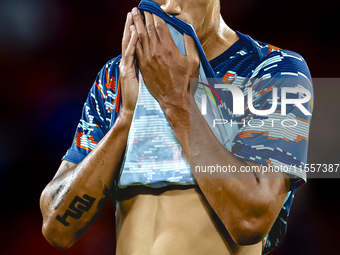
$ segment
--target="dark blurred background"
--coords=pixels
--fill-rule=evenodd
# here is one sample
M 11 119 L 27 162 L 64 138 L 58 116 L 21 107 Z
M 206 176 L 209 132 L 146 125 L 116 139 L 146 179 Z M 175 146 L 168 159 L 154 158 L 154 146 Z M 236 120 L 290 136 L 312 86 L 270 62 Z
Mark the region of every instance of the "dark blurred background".
M 94 0 L 48 0 L 0 0 L 0 73 L 1 77 L 0 174 L 0 254 L 52 254 L 113 255 L 115 250 L 114 211 L 113 203 L 108 203 L 99 219 L 77 243 L 66 251 L 60 251 L 48 244 L 41 233 L 42 218 L 39 207 L 40 193 L 54 175 L 64 154 L 71 144 L 86 96 L 98 72 L 108 60 L 120 54 L 121 37 L 126 15 L 140 1 Z M 223 16 L 229 26 L 258 40 L 298 52 L 306 59 L 314 78 L 339 78 L 339 64 L 340 54 L 338 48 L 340 44 L 338 11 L 336 7 L 337 1 L 275 0 L 246 0 L 228 1 L 221 0 Z M 310 179 L 306 185 L 297 190 L 288 224 L 288 232 L 282 245 L 272 255 L 290 254 L 340 254 L 338 250 L 339 206 L 340 199 L 337 195 L 340 180 L 334 179 Z M 339 134 L 339 82 L 315 82 L 315 106 L 310 135 L 309 163 L 340 163 Z

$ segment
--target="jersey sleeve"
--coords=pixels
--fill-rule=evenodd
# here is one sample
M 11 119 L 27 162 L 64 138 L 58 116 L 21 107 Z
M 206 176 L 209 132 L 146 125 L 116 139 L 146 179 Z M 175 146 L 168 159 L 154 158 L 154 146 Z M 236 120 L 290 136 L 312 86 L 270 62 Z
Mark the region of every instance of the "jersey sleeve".
M 239 131 L 233 142 L 233 153 L 237 156 L 267 166 L 266 170 L 271 171 L 271 169 L 284 172 L 291 178 L 291 191 L 302 185 L 306 182 L 306 174 L 304 170 L 304 166 L 307 161 L 308 140 L 311 117 L 301 110 L 304 107 L 311 115 L 313 104 L 313 90 L 309 70 L 303 58 L 299 55 L 293 52 L 287 51 L 281 51 L 280 54 L 275 54 L 265 59 L 259 67 L 254 72 L 248 83 L 248 87 L 252 88 L 252 99 L 254 108 L 258 110 L 267 110 L 272 108 L 273 104 L 273 89 L 277 88 L 277 106 L 275 112 L 271 114 L 263 116 L 253 113 L 249 109 L 249 102 L 246 100 L 245 114 L 237 119 L 238 124 L 240 127 Z M 282 92 L 285 88 L 294 88 L 299 91 L 308 90 L 311 96 L 307 103 L 302 103 L 302 107 L 295 104 L 286 104 L 286 114 L 284 115 Z M 308 93 L 299 93 L 285 93 L 287 99 L 301 99 L 307 97 Z
M 91 88 L 84 105 L 81 117 L 78 124 L 71 147 L 68 150 L 62 160 L 66 160 L 77 164 L 83 160 L 96 146 L 105 135 L 111 127 L 111 125 L 116 121 L 117 114 L 112 114 L 115 109 L 116 95 L 118 82 L 119 70 L 118 65 L 120 57 L 111 60 L 100 70 L 92 87 Z

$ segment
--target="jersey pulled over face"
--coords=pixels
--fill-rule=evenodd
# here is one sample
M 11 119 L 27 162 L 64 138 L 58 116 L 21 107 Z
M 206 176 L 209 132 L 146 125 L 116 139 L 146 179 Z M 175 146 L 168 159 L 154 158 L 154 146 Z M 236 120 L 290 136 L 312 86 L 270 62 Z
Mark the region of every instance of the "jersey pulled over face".
M 209 31 L 213 29 L 213 24 L 218 24 L 220 17 L 220 4 L 219 0 L 157 0 L 153 1 L 156 2 L 164 12 L 173 15 L 182 20 L 190 24 L 194 25 L 196 32 L 198 36 L 201 41 L 209 34 Z

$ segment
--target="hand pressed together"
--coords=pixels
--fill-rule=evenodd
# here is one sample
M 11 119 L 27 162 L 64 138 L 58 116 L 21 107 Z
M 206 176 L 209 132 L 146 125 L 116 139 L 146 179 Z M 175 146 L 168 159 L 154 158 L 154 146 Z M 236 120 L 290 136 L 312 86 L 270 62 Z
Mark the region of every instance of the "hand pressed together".
M 130 12 L 127 15 L 122 42 L 122 56 L 119 68 L 120 70 L 121 87 L 122 93 L 122 111 L 125 113 L 133 114 L 137 100 L 138 96 L 138 75 L 136 63 L 135 53 L 138 36 L 134 26 L 132 16 Z
M 144 81 L 146 85 L 154 97 L 158 100 L 162 107 L 170 105 L 190 105 L 190 78 L 197 78 L 199 71 L 199 59 L 194 40 L 189 36 L 184 33 L 184 40 L 186 51 L 186 56 L 181 53 L 175 44 L 170 33 L 169 29 L 164 20 L 155 15 L 144 11 L 145 21 L 144 25 L 141 14 L 137 8 L 132 9 L 133 22 L 139 37 L 136 46 L 136 52 L 138 59 L 139 67 L 142 73 Z

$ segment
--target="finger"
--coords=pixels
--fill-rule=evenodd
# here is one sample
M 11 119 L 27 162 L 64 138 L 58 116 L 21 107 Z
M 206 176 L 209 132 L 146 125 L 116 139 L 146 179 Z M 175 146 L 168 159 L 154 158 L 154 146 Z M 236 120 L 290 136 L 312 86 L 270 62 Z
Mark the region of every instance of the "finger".
M 144 54 L 143 48 L 141 44 L 140 40 L 137 40 L 136 49 L 136 54 L 139 61 L 139 62 L 141 61 Z
M 199 57 L 197 51 L 196 45 L 194 39 L 190 36 L 184 33 L 184 42 L 186 51 L 186 55 L 189 61 L 191 60 L 195 62 L 196 63 L 198 62 L 199 64 Z
M 149 38 L 150 48 L 152 48 L 159 42 L 159 38 L 156 30 L 155 29 L 154 19 L 152 14 L 148 12 L 144 12 L 146 28 L 148 33 Z
M 149 49 L 149 39 L 148 34 L 143 21 L 142 20 L 140 11 L 135 7 L 132 10 L 132 15 L 133 19 L 139 39 L 144 50 L 145 49 Z
M 127 17 L 124 29 L 122 43 L 122 56 L 126 55 L 125 54 L 126 48 L 128 47 L 131 35 L 130 32 L 130 27 L 133 23 L 133 20 L 131 16 L 131 15 L 130 11 L 127 15 Z
M 134 58 L 134 63 L 133 63 L 135 68 L 135 72 L 137 77 L 138 82 L 139 80 L 139 69 L 138 62 L 136 58 Z
M 129 68 L 133 66 L 135 53 L 137 41 L 138 41 L 138 38 L 135 26 L 133 25 L 131 25 L 129 29 L 130 29 L 130 31 L 131 35 L 129 44 L 125 52 L 125 57 L 124 62 L 127 68 Z
M 153 14 L 152 16 L 153 16 L 155 28 L 157 32 L 158 36 L 161 42 L 162 41 L 166 41 L 173 40 L 168 27 L 165 21 L 156 15 Z

